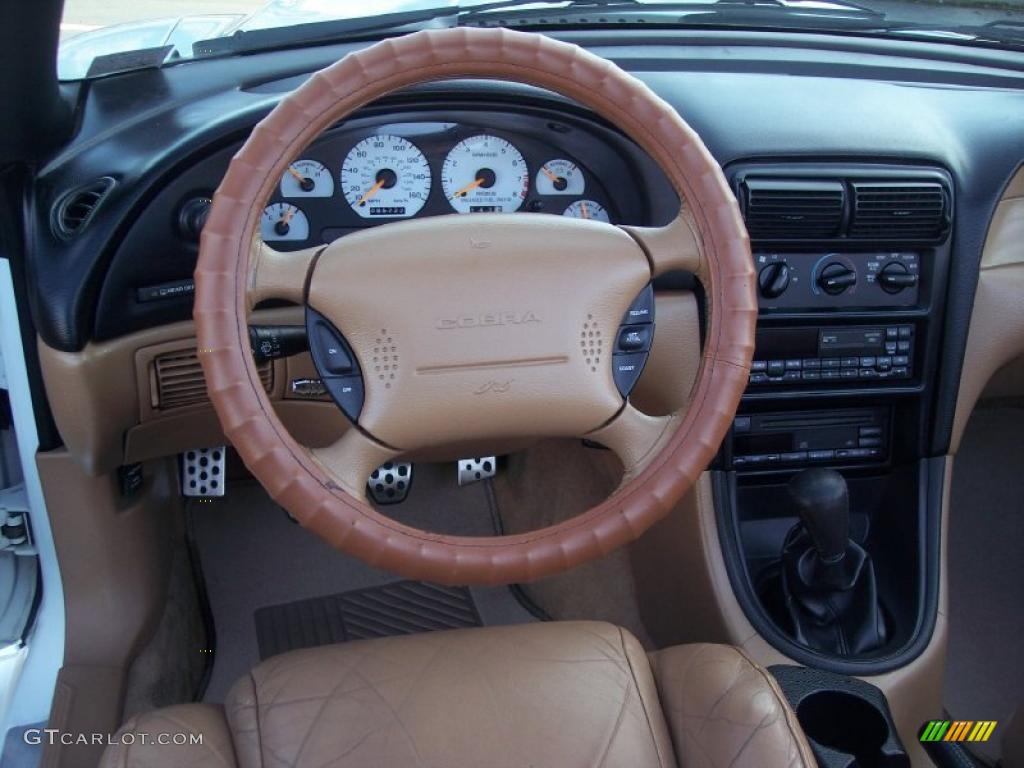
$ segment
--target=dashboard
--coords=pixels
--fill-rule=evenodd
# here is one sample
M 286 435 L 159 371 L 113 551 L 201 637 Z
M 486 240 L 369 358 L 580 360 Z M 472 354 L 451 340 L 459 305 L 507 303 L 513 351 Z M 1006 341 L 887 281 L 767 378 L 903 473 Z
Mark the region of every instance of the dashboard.
M 405 219 L 442 215 L 471 215 L 477 212 L 529 212 L 590 218 L 614 223 L 640 225 L 667 220 L 679 205 L 675 193 L 646 156 L 633 143 L 596 121 L 564 112 L 533 108 L 433 108 L 421 106 L 358 115 L 330 129 L 305 149 L 278 182 L 260 218 L 261 237 L 275 250 L 288 251 L 324 244 L 365 228 Z M 106 270 L 96 312 L 94 339 L 113 339 L 130 332 L 190 318 L 193 273 L 198 256 L 199 236 L 214 192 L 241 140 L 212 150 L 208 147 L 160 186 L 153 200 L 128 227 Z

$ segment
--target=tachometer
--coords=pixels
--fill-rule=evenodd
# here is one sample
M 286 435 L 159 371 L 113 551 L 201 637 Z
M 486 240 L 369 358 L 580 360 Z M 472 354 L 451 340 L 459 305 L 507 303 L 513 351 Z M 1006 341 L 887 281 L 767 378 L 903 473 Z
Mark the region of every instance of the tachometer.
M 597 202 L 590 200 L 579 200 L 570 204 L 562 214 L 571 217 L 595 220 L 610 223 L 610 217 L 606 209 Z
M 272 204 L 266 207 L 260 219 L 260 230 L 262 239 L 266 242 L 283 241 L 300 241 L 309 239 L 309 221 L 304 212 L 296 206 L 282 202 Z
M 529 175 L 525 160 L 520 152 L 508 141 L 491 135 L 482 134 L 462 140 L 449 152 L 444 162 L 442 172 L 442 185 L 445 195 L 455 210 L 461 213 L 480 212 L 512 212 L 519 208 L 526 196 L 529 185 Z
M 340 175 L 344 196 L 355 212 L 364 218 L 410 217 L 418 213 L 426 202 L 431 188 L 431 172 L 425 156 L 413 143 L 404 138 L 392 135 L 376 135 L 362 140 L 352 148 L 344 160 Z
M 326 166 L 316 160 L 306 159 L 300 159 L 290 165 L 283 176 L 280 185 L 281 195 L 286 198 L 297 197 L 331 197 L 334 193 L 334 181 L 331 173 Z
M 571 161 L 564 159 L 554 159 L 542 165 L 536 176 L 535 183 L 538 194 L 547 195 L 583 195 L 585 187 L 584 175 L 581 170 Z

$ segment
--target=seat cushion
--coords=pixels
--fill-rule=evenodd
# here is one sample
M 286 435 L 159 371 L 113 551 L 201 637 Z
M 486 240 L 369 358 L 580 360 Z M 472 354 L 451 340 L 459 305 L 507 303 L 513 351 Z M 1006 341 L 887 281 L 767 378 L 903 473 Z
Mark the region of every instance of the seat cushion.
M 688 768 L 760 768 L 764 766 L 801 768 L 815 766 L 816 762 L 793 712 L 772 676 L 738 649 L 728 645 L 694 644 L 673 647 L 651 654 L 651 663 L 657 683 L 663 713 L 668 723 L 679 764 Z
M 246 768 L 440 766 L 451 768 L 554 766 L 656 767 L 729 765 L 726 756 L 745 756 L 744 741 L 755 743 L 760 756 L 787 757 L 787 762 L 760 761 L 759 766 L 813 766 L 798 728 L 776 728 L 776 715 L 788 723 L 791 714 L 763 671 L 729 648 L 722 657 L 709 656 L 717 646 L 698 646 L 694 654 L 662 652 L 653 658 L 661 675 L 662 696 L 672 703 L 673 737 L 669 733 L 649 660 L 632 634 L 611 625 L 597 622 L 554 622 L 383 638 L 293 652 L 266 660 L 233 687 L 222 711 L 203 705 L 176 707 L 133 719 L 121 733 L 197 731 L 212 739 L 209 752 L 187 756 L 180 747 L 153 744 L 108 750 L 104 763 L 107 768 L 161 768 L 180 765 L 236 765 Z M 688 695 L 676 691 L 677 683 L 694 687 L 700 706 L 710 714 L 702 727 L 690 720 Z M 723 674 L 719 695 L 731 704 L 723 708 L 714 695 L 715 674 Z M 718 720 L 735 717 L 738 728 L 718 728 Z M 756 704 L 749 710 L 735 704 L 743 695 Z M 727 738 L 732 746 L 717 750 L 711 742 Z M 677 762 L 673 736 L 683 762 Z M 758 711 L 768 720 L 752 718 Z

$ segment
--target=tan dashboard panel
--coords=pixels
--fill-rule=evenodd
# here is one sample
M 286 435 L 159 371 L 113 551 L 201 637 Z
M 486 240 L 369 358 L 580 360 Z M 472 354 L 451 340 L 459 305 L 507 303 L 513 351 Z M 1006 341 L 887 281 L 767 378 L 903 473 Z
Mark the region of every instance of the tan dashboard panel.
M 215 413 L 204 397 L 202 402 L 179 401 L 185 404 L 162 410 L 154 398 L 154 360 L 195 349 L 196 342 L 193 322 L 182 322 L 134 333 L 108 342 L 89 344 L 81 352 L 69 353 L 56 350 L 39 341 L 38 346 L 46 392 L 59 431 L 69 453 L 91 475 L 107 474 L 121 464 L 172 455 L 191 448 L 222 444 L 226 441 Z M 312 447 L 326 446 L 343 435 L 349 423 L 332 402 L 310 402 L 284 398 L 292 378 L 305 378 L 307 370 L 316 373 L 307 354 L 273 364 L 271 399 L 283 423 L 299 441 Z M 303 313 L 299 307 L 257 311 L 252 317 L 255 323 L 302 325 Z
M 655 416 L 668 415 L 681 409 L 688 403 L 699 372 L 701 350 L 699 311 L 696 298 L 691 291 L 666 291 L 655 294 L 655 334 L 649 358 L 642 375 L 630 396 L 631 401 L 641 412 Z
M 985 242 L 962 373 L 951 442 L 950 452 L 956 454 L 969 417 L 988 382 L 998 370 L 1024 353 L 1024 212 L 1024 168 L 1021 168 L 1009 183 L 995 212 Z

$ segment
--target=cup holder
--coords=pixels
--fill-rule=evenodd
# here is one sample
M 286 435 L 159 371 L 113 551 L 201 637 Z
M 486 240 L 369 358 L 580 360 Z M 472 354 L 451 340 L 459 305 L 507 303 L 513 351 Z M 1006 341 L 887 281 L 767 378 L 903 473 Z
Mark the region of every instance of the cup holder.
M 879 760 L 883 757 L 881 750 L 888 736 L 889 728 L 883 715 L 864 699 L 849 693 L 829 690 L 810 694 L 801 701 L 797 709 L 797 716 L 807 736 L 819 744 L 853 756 L 859 768 L 882 768 L 890 764 Z
M 910 762 L 900 742 L 884 696 L 878 688 L 861 680 L 818 670 L 799 667 L 779 666 L 770 669 L 793 708 L 821 768 L 909 768 Z

